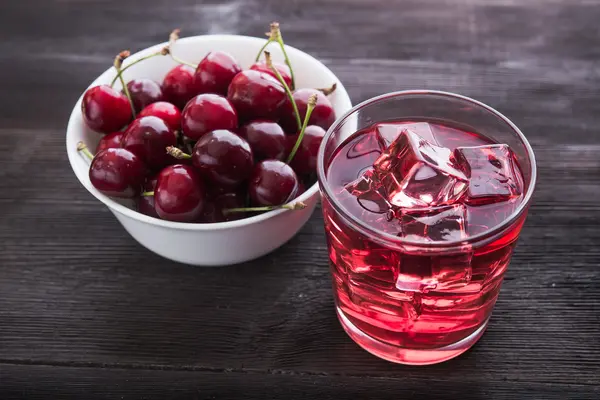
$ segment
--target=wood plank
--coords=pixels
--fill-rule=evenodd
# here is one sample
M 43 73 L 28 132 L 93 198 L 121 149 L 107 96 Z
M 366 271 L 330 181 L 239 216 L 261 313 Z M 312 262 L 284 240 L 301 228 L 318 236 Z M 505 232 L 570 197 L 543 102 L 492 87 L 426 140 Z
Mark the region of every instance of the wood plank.
M 3 5 L 13 16 L 0 27 L 0 36 L 14 36 L 15 40 L 0 42 L 0 68 L 9 73 L 0 78 L 0 103 L 6 107 L 0 118 L 3 127 L 64 127 L 71 107 L 86 85 L 111 64 L 114 54 L 124 48 L 140 49 L 163 40 L 174 26 L 180 26 L 185 34 L 234 33 L 261 35 L 270 20 L 282 20 L 288 42 L 324 60 L 348 87 L 355 102 L 392 90 L 415 88 L 428 88 L 455 91 L 487 102 L 513 118 L 530 137 L 546 137 L 549 131 L 557 131 L 554 140 L 591 142 L 595 125 L 599 124 L 600 104 L 595 99 L 600 79 L 594 64 L 598 56 L 596 15 L 600 15 L 600 2 L 574 1 L 532 2 L 461 0 L 448 7 L 445 0 L 416 1 L 329 1 L 306 0 L 301 4 L 292 2 L 231 0 L 210 5 L 188 0 L 173 3 L 165 1 L 77 1 L 53 0 L 36 4 L 38 13 L 28 13 L 28 2 L 14 2 Z M 18 106 L 26 101 L 38 114 L 30 119 L 27 109 Z M 68 20 L 69 24 L 55 24 L 45 15 L 53 15 L 55 20 Z M 131 29 L 128 20 L 145 22 Z M 36 32 L 29 32 L 24 26 L 36 26 Z M 430 29 L 423 27 L 419 20 L 428 21 Z
M 0 364 L 0 397 L 4 400 L 21 399 L 26 398 L 30 400 L 56 398 L 67 400 L 84 398 L 88 400 L 111 399 L 131 400 L 136 399 L 154 400 L 173 399 L 225 399 L 236 398 L 242 393 L 245 400 L 272 398 L 311 398 L 325 400 L 336 400 L 362 398 L 393 399 L 412 397 L 431 398 L 441 400 L 493 398 L 499 400 L 520 398 L 534 400 L 597 399 L 600 392 L 598 387 L 568 384 L 543 384 L 527 382 L 490 382 L 491 390 L 479 385 L 477 381 L 436 378 L 422 380 L 407 376 L 398 379 L 298 374 L 287 374 L 274 370 L 267 373 L 256 373 L 251 370 L 243 371 L 196 370 L 192 371 L 111 369 L 92 367 L 74 367 Z

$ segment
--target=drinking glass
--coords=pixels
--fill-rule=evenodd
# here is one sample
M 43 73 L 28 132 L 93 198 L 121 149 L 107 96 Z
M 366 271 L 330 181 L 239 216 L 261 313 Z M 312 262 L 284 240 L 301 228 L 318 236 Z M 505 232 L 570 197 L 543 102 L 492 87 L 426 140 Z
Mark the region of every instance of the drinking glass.
M 496 110 L 475 100 L 452 93 L 419 90 L 390 93 L 373 98 L 356 106 L 334 123 L 324 138 L 319 151 L 318 172 L 337 315 L 344 330 L 360 346 L 377 356 L 393 362 L 418 365 L 438 363 L 460 355 L 473 345 L 483 334 L 500 291 L 501 285 L 529 207 L 536 180 L 536 166 L 533 152 L 526 138 L 514 124 Z M 457 241 L 415 241 L 380 231 L 347 210 L 328 181 L 328 169 L 337 149 L 354 133 L 379 122 L 399 120 L 434 122 L 468 132 L 475 132 L 495 142 L 510 145 L 523 176 L 523 197 L 512 213 L 484 231 Z

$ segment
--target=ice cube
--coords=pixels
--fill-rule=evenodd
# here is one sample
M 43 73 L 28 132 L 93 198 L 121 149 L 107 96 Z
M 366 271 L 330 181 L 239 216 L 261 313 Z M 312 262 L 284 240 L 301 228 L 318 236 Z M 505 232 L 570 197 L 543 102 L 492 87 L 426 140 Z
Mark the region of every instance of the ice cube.
M 387 145 L 377 132 L 370 132 L 364 135 L 363 135 L 352 141 L 351 145 L 346 154 L 347 159 L 353 159 L 370 155 L 373 155 L 376 159 L 387 146 Z
M 518 199 L 512 199 L 510 200 L 496 203 L 473 206 L 468 207 L 467 216 L 467 230 L 469 237 L 486 231 L 504 222 L 516 209 L 519 204 Z
M 374 177 L 372 169 L 368 170 L 358 179 L 345 186 L 337 195 L 337 199 L 349 213 L 356 217 L 365 224 L 371 227 L 395 236 L 401 231 L 399 221 L 395 216 L 395 214 L 385 197 L 380 184 Z
M 478 205 L 490 204 L 515 198 L 521 194 L 523 185 L 521 176 L 515 164 L 514 156 L 510 148 L 505 144 L 470 147 L 458 147 L 454 152 L 454 157 L 459 164 L 468 165 L 471 175 L 465 200 L 467 204 Z
M 403 255 L 400 261 L 398 274 L 395 285 L 398 290 L 409 292 L 426 292 L 435 288 L 435 282 L 432 280 L 431 261 L 430 257 Z
M 395 285 L 398 290 L 409 292 L 417 292 L 426 293 L 433 290 L 438 291 L 451 291 L 465 287 L 470 283 L 472 276 L 472 269 L 471 265 L 473 252 L 465 251 L 466 252 L 454 255 L 442 256 L 421 256 L 403 255 L 400 262 L 399 271 Z
M 383 144 L 385 148 L 389 147 L 398 137 L 402 132 L 404 130 L 409 130 L 417 134 L 417 135 L 431 143 L 439 145 L 439 144 L 433 133 L 431 126 L 425 122 L 419 122 L 417 123 L 380 123 L 376 125 L 376 130 L 379 136 L 380 140 Z
M 350 301 L 356 305 L 360 306 L 362 310 L 361 317 L 362 320 L 385 330 L 398 330 L 399 326 L 403 326 L 405 322 L 416 320 L 421 315 L 421 300 L 420 296 L 413 293 L 409 293 L 401 298 L 385 295 L 389 292 L 392 292 L 393 289 L 386 290 L 381 288 L 375 288 L 350 280 L 348 282 L 348 296 Z
M 457 163 L 451 150 L 437 145 L 426 140 L 413 131 L 404 129 L 377 159 L 373 165 L 376 177 L 381 183 L 388 202 L 393 206 L 405 208 L 417 208 L 452 204 L 459 200 L 468 187 L 469 170 Z
M 436 282 L 436 291 L 450 291 L 465 287 L 470 284 L 472 276 L 472 264 L 473 252 L 468 251 L 454 255 L 432 257 L 432 275 Z
M 348 286 L 350 293 L 361 297 L 361 293 L 369 292 L 374 292 L 372 296 L 365 296 L 373 300 L 381 297 L 380 290 L 393 290 L 397 271 L 398 259 L 399 255 L 396 251 L 390 250 L 369 242 L 365 242 L 360 248 L 354 248 L 349 253 L 351 260 L 347 265 L 347 270 Z
M 452 241 L 461 240 L 466 238 L 466 217 L 467 213 L 465 205 L 460 204 L 450 206 L 436 207 L 428 209 L 404 209 L 401 214 L 400 220 L 402 232 L 401 236 L 410 240 L 429 242 L 430 241 Z
M 351 249 L 352 262 L 349 266 L 350 279 L 368 284 L 386 283 L 385 282 L 393 284 L 395 277 L 395 272 L 398 261 L 398 253 L 388 249 L 383 248 L 374 244 L 371 244 L 362 249 Z
M 346 185 L 344 189 L 355 197 L 361 206 L 368 211 L 379 214 L 385 214 L 391 207 L 387 201 L 381 187 L 381 183 L 378 180 L 373 169 L 369 168 L 356 180 Z

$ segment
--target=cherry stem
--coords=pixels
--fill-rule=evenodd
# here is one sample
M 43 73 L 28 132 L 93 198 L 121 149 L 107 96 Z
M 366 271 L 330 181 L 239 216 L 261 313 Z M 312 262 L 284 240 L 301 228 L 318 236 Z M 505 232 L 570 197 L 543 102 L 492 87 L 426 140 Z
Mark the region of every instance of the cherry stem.
M 122 74 L 125 71 L 138 63 L 156 56 L 163 55 L 167 55 L 169 54 L 169 50 L 168 46 L 165 46 L 161 51 L 148 55 L 137 60 L 133 62 L 122 68 L 121 69 L 119 73 L 114 77 L 110 85 L 112 88 L 116 82 Z
M 192 156 L 188 154 L 187 154 L 178 148 L 174 146 L 169 146 L 165 148 L 167 153 L 168 154 L 177 159 L 188 159 L 192 158 Z
M 286 164 L 290 164 L 294 157 L 302 141 L 309 120 L 313 110 L 316 105 L 317 99 L 317 95 L 313 94 L 309 97 L 308 101 L 306 113 L 303 124 L 295 144 L 289 155 Z
M 84 142 L 80 141 L 77 144 L 77 150 L 81 152 L 87 156 L 90 160 L 93 160 L 94 156 L 89 150 L 89 149 L 85 144 Z
M 129 102 L 131 109 L 133 118 L 135 119 L 136 115 L 134 104 L 131 97 L 129 90 L 122 76 L 121 71 L 121 67 L 123 62 L 130 54 L 129 50 L 125 50 L 118 54 L 115 58 L 114 62 L 114 66 L 117 71 L 117 75 L 121 83 L 124 92 Z
M 295 78 L 293 70 L 289 58 L 285 49 L 285 46 L 280 29 L 279 22 L 272 22 L 270 25 L 271 30 L 270 35 L 270 40 L 275 41 L 279 44 L 284 57 L 285 62 L 290 69 L 291 83 L 291 89 L 294 90 L 295 88 Z
M 269 44 L 273 42 L 272 39 L 269 38 L 265 44 L 262 47 L 259 51 L 255 59 L 255 62 L 258 62 L 260 58 L 260 57 L 263 53 Z M 268 35 L 270 34 L 268 33 L 267 33 Z
M 301 130 L 302 124 L 298 108 L 296 103 L 293 97 L 293 94 L 278 70 L 273 66 L 271 57 L 269 51 L 264 51 L 266 62 L 267 65 L 276 76 L 278 80 L 283 86 L 287 96 L 292 105 L 298 129 Z
M 197 65 L 186 61 L 181 59 L 173 54 L 171 50 L 172 50 L 173 46 L 175 43 L 179 38 L 180 29 L 175 29 L 170 33 L 169 38 L 169 53 L 172 59 L 178 63 L 186 65 L 191 67 L 195 69 L 197 68 Z
M 195 69 L 197 68 L 197 65 L 183 60 L 176 56 L 171 53 L 170 53 L 173 60 L 180 64 L 186 65 Z
M 269 44 L 274 42 L 275 40 L 275 34 L 274 29 L 276 28 L 278 29 L 278 23 L 277 22 L 273 22 L 270 26 L 271 29 L 270 32 L 266 32 L 265 35 L 269 38 L 259 51 L 255 59 L 255 62 L 258 62 L 261 56 Z M 277 24 L 275 28 L 274 24 Z
M 265 33 L 269 38 L 259 51 L 255 59 L 255 62 L 259 61 L 260 57 L 265 50 L 269 44 L 274 42 L 278 43 L 282 51 L 284 58 L 286 64 L 290 70 L 291 84 L 291 90 L 295 90 L 295 78 L 291 64 L 289 58 L 285 49 L 285 45 L 281 34 L 280 27 L 278 22 L 272 22 L 270 25 L 270 32 Z
M 246 212 L 255 212 L 270 211 L 278 209 L 298 210 L 303 209 L 308 206 L 303 202 L 297 201 L 299 202 L 285 204 L 283 205 L 275 206 L 253 207 L 237 208 L 223 209 L 222 211 L 224 215 L 235 213 Z
M 327 96 L 333 93 L 337 88 L 337 83 L 333 83 L 331 87 L 327 88 L 319 88 L 315 90 L 317 90 L 323 93 L 323 94 Z
M 146 192 L 142 192 L 141 195 L 143 197 L 150 197 L 155 195 L 154 191 L 148 191 Z

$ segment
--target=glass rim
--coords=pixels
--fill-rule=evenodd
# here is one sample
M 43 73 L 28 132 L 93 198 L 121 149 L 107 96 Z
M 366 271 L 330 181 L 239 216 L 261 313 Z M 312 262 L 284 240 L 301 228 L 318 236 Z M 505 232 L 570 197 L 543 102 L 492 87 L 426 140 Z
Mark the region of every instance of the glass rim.
M 530 204 L 537 180 L 537 167 L 534 152 L 528 140 L 518 127 L 509 119 L 497 110 L 481 102 L 469 97 L 449 92 L 423 89 L 424 90 L 405 90 L 386 93 L 366 100 L 356 105 L 335 121 L 324 136 L 318 151 L 317 164 L 317 172 L 320 189 L 325 195 L 334 209 L 356 230 L 369 237 L 374 237 L 390 245 L 408 245 L 418 247 L 441 248 L 449 248 L 479 242 L 503 231 L 517 220 Z M 531 166 L 531 177 L 527 191 L 518 207 L 506 218 L 500 223 L 484 231 L 461 240 L 445 241 L 426 241 L 410 240 L 389 234 L 372 227 L 344 209 L 335 197 L 327 180 L 324 163 L 326 147 L 331 137 L 349 117 L 367 106 L 389 99 L 408 95 L 433 95 L 451 98 L 469 102 L 476 106 L 481 108 L 499 118 L 504 122 L 516 133 L 526 150 Z

